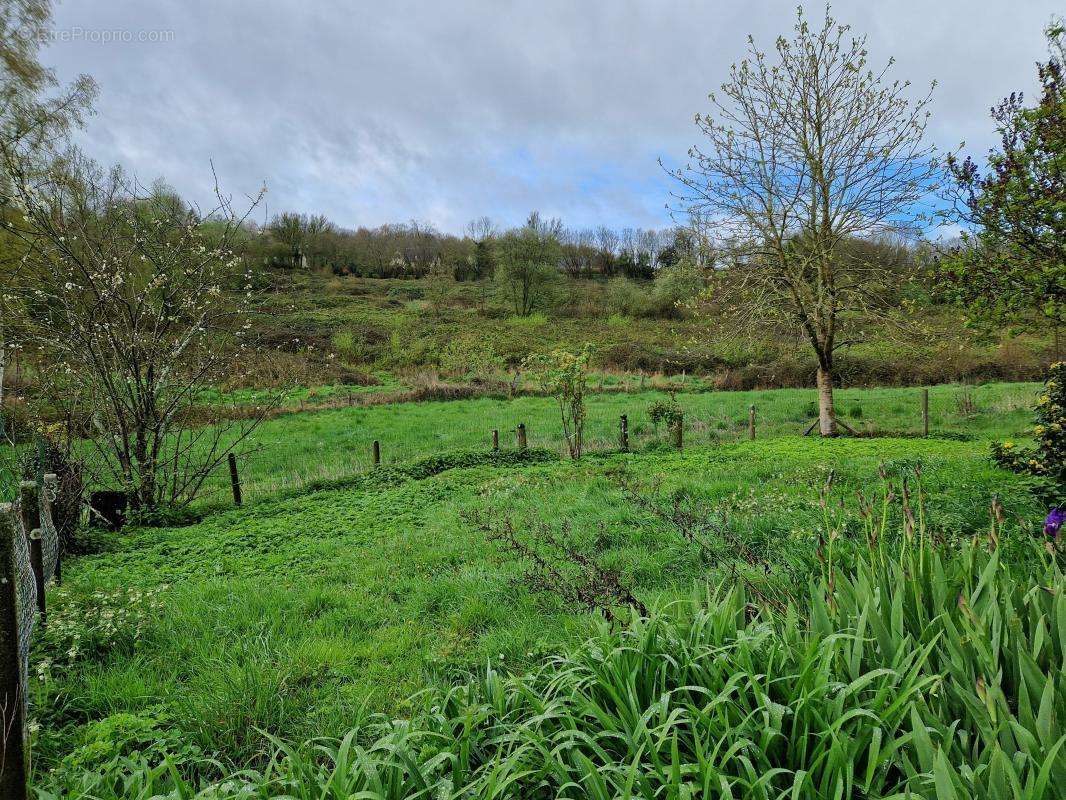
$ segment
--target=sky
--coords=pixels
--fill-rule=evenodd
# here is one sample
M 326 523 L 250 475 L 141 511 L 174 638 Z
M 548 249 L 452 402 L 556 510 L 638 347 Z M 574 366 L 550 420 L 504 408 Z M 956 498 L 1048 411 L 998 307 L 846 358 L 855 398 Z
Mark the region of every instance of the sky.
M 418 220 L 458 234 L 472 218 L 487 215 L 503 227 L 520 223 L 533 208 L 573 226 L 656 227 L 668 226 L 672 181 L 657 161 L 678 165 L 699 138 L 692 116 L 710 109 L 707 95 L 725 80 L 730 65 L 744 57 L 748 33 L 765 49 L 794 25 L 796 0 L 482 0 L 305 2 L 213 0 L 59 0 L 43 60 L 64 81 L 86 72 L 100 84 L 94 115 L 76 138 L 100 162 L 121 164 L 146 184 L 159 177 L 206 210 L 212 206 L 214 172 L 236 205 L 265 185 L 268 193 L 253 215 L 259 222 L 280 211 L 321 213 L 345 228 Z M 929 138 L 940 147 L 984 153 L 995 140 L 988 108 L 1011 91 L 1036 89 L 1035 62 L 1047 55 L 1042 30 L 1061 6 L 1060 0 L 837 0 L 832 15 L 868 37 L 872 64 L 896 58 L 891 74 L 923 90 L 937 80 Z M 804 2 L 818 21 L 825 5 Z

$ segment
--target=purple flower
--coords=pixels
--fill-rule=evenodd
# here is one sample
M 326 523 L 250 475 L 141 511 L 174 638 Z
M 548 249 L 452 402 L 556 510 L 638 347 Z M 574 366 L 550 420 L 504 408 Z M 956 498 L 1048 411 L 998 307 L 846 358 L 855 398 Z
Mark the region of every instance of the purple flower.
M 1045 520 L 1044 527 L 1044 534 L 1050 538 L 1058 538 L 1061 529 L 1066 519 L 1066 511 L 1062 508 L 1055 508 L 1050 511 Z

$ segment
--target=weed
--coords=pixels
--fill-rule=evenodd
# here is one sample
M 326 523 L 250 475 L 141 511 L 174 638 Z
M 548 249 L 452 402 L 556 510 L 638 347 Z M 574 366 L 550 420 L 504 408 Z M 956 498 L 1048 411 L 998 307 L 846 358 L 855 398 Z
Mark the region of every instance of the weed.
M 615 608 L 626 607 L 643 616 L 648 614 L 647 606 L 637 598 L 616 569 L 601 566 L 594 555 L 584 552 L 570 542 L 572 534 L 570 523 L 564 522 L 558 533 L 547 524 L 537 524 L 527 537 L 519 534 L 509 516 L 494 520 L 484 513 L 469 513 L 466 520 L 488 535 L 489 540 L 502 544 L 505 549 L 525 561 L 524 583 L 531 591 L 551 594 L 559 598 L 571 609 L 599 612 L 609 622 L 615 621 Z

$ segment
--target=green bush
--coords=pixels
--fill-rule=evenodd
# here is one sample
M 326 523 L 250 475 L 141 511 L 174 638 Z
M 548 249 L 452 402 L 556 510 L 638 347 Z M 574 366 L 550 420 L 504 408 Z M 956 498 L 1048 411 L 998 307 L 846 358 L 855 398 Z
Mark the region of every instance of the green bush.
M 669 432 L 683 422 L 683 409 L 672 395 L 667 399 L 657 400 L 649 405 L 646 411 L 649 419 L 657 431 L 660 424 L 664 425 Z
M 87 725 L 81 734 L 78 746 L 61 761 L 49 778 L 53 791 L 60 789 L 63 797 L 82 797 L 105 775 L 120 775 L 131 772 L 162 770 L 170 767 L 181 769 L 187 774 L 199 771 L 205 764 L 204 755 L 199 748 L 184 741 L 180 734 L 171 727 L 172 721 L 165 711 L 156 706 L 137 714 L 117 713 Z
M 605 294 L 605 305 L 608 313 L 633 317 L 639 317 L 648 315 L 652 309 L 648 288 L 626 278 L 616 278 L 609 281 Z
M 497 354 L 492 340 L 487 336 L 470 333 L 450 339 L 441 350 L 440 363 L 441 370 L 446 376 L 474 380 L 486 380 L 500 373 L 504 368 L 504 362 Z
M 363 354 L 363 349 L 362 342 L 354 335 L 352 331 L 345 329 L 340 329 L 334 332 L 331 342 L 333 350 L 339 355 L 346 359 L 359 359 Z
M 683 315 L 684 306 L 697 297 L 704 288 L 704 280 L 700 271 L 690 264 L 682 262 L 660 270 L 655 279 L 652 294 L 652 304 L 657 315 L 667 317 L 679 317 Z
M 535 312 L 524 316 L 512 316 L 508 318 L 508 323 L 512 326 L 520 328 L 535 328 L 542 327 L 547 324 L 548 320 L 544 313 Z
M 1039 480 L 1038 491 L 1052 506 L 1066 503 L 1066 362 L 1058 362 L 1049 369 L 1043 392 L 1037 401 L 1036 414 L 1036 423 L 1032 430 L 1037 443 L 1033 448 L 1018 448 L 1011 441 L 992 443 L 993 460 L 999 465 L 1014 472 L 1032 476 Z
M 391 301 L 404 302 L 415 300 L 421 300 L 424 295 L 424 286 L 414 281 L 405 281 L 389 288 L 386 294 L 386 298 Z

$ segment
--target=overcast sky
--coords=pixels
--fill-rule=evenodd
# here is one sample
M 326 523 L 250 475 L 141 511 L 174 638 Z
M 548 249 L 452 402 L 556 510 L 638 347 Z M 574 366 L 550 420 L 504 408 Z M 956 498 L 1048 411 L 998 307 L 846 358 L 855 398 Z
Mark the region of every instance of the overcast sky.
M 417 2 L 227 2 L 223 0 L 65 0 L 56 6 L 54 39 L 42 57 L 64 79 L 88 72 L 101 86 L 96 111 L 79 140 L 100 161 L 122 163 L 146 183 L 159 176 L 201 206 L 211 201 L 211 159 L 227 192 L 252 195 L 265 182 L 268 214 L 286 210 L 323 213 L 345 228 L 418 219 L 458 233 L 471 218 L 485 214 L 505 225 L 518 223 L 534 208 L 572 224 L 656 227 L 667 224 L 670 181 L 656 161 L 679 162 L 697 138 L 692 118 L 744 52 L 747 33 L 768 47 L 794 24 L 795 0 L 632 1 L 613 0 L 448 0 Z M 1041 31 L 1062 3 L 1039 0 L 839 0 L 833 15 L 869 36 L 873 62 L 896 56 L 895 75 L 922 87 L 937 79 L 931 136 L 939 146 L 952 146 L 963 140 L 977 153 L 991 145 L 990 104 L 1013 90 L 1035 88 L 1034 62 L 1046 53 Z M 803 3 L 820 19 L 821 3 Z

